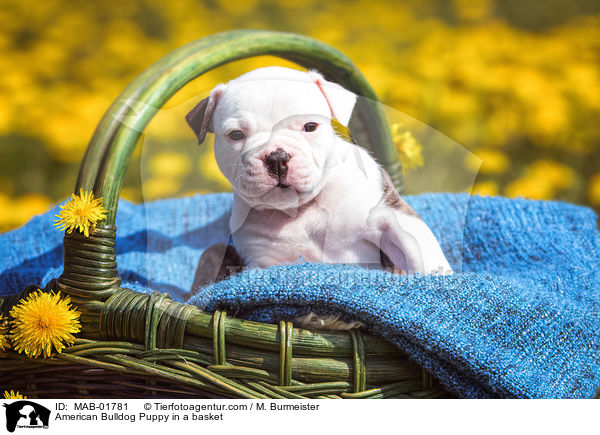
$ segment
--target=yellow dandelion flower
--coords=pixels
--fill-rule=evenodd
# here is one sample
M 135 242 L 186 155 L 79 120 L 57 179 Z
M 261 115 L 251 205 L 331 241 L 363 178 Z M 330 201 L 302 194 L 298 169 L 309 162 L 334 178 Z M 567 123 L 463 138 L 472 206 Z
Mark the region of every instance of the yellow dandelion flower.
M 153 177 L 144 181 L 142 188 L 144 198 L 152 200 L 157 199 L 164 198 L 175 195 L 181 188 L 181 181 L 166 177 Z
M 7 355 L 5 351 L 9 349 L 10 347 L 10 343 L 9 343 L 7 338 L 3 335 L 0 335 L 0 358 L 8 356 Z
M 20 353 L 24 353 L 29 357 L 35 358 L 43 354 L 44 357 L 49 357 L 53 348 L 59 353 L 66 347 L 65 343 L 70 344 L 74 343 L 74 335 L 81 330 L 79 319 L 80 313 L 70 306 L 70 297 L 61 298 L 60 292 L 43 293 L 39 291 L 30 294 L 16 306 L 11 309 L 10 314 L 13 318 L 11 322 L 12 341 L 15 350 Z
M 149 163 L 149 167 L 150 171 L 154 176 L 168 178 L 179 179 L 188 174 L 191 170 L 191 163 L 189 158 L 184 154 L 173 152 L 160 152 L 151 157 Z
M 61 219 L 55 221 L 55 226 L 59 226 L 60 230 L 67 230 L 67 233 L 71 233 L 75 229 L 83 232 L 86 237 L 89 237 L 89 229 L 94 227 L 97 222 L 104 219 L 107 212 L 102 205 L 102 198 L 94 198 L 93 192 L 87 192 L 80 188 L 80 195 L 72 194 L 71 200 L 61 207 L 60 213 L 55 216 Z
M 343 139 L 345 140 L 352 141 L 352 138 L 350 133 L 349 128 L 343 125 L 335 118 L 331 120 L 331 125 L 335 133 Z
M 27 399 L 28 397 L 21 394 L 20 392 L 16 391 L 10 390 L 10 392 L 5 390 L 3 398 L 6 399 Z
M 4 351 L 10 348 L 10 344 L 6 336 L 8 332 L 8 321 L 6 317 L 1 314 L 0 315 L 0 356 L 2 356 Z
M 465 166 L 475 173 L 478 169 L 481 174 L 500 174 L 506 172 L 510 166 L 510 160 L 503 152 L 490 149 L 480 149 L 475 151 L 476 154 L 469 154 L 465 159 Z
M 505 194 L 510 197 L 523 196 L 527 198 L 536 199 L 547 200 L 555 198 L 559 191 L 569 188 L 575 181 L 575 174 L 573 169 L 564 164 L 549 160 L 543 159 L 534 162 L 526 168 L 522 177 L 514 181 L 507 186 L 505 190 Z
M 23 396 L 22 394 L 17 391 L 9 390 L 11 391 L 4 391 L 4 398 L 7 399 L 27 399 L 27 396 Z
M 473 194 L 484 196 L 493 196 L 498 195 L 498 186 L 495 182 L 491 181 L 481 181 L 483 182 L 478 182 L 474 184 L 473 188 L 472 193 Z
M 422 146 L 412 134 L 411 132 L 402 128 L 401 124 L 395 122 L 392 126 L 392 138 L 402 164 L 404 170 L 418 168 L 424 166 L 424 161 L 422 153 Z
M 588 188 L 588 197 L 591 203 L 595 205 L 600 205 L 600 171 L 591 177 L 589 181 Z

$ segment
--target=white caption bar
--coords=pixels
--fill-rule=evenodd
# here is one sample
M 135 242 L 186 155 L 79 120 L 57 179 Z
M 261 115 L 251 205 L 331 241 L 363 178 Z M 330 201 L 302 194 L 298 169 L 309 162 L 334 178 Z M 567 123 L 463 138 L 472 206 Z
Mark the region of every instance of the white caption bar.
M 425 433 L 498 434 L 543 433 L 547 434 L 582 433 L 596 426 L 600 402 L 592 400 L 313 400 L 183 400 L 176 399 L 100 400 L 66 400 L 28 399 L 24 400 L 2 400 L 3 407 L 0 411 L 0 433 L 31 434 L 65 434 L 90 435 L 142 430 L 148 433 L 181 432 L 226 429 L 224 433 L 257 434 L 304 434 L 308 432 L 325 433 L 365 433 L 380 432 L 421 434 Z

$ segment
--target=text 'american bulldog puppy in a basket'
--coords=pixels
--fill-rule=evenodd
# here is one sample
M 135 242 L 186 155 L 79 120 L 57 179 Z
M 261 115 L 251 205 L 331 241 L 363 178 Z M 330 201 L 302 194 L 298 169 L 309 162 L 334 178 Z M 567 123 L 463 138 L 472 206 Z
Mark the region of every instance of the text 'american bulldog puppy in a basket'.
M 348 125 L 357 96 L 339 85 L 328 81 L 316 71 L 305 72 L 281 67 L 266 67 L 249 72 L 227 83 L 219 85 L 185 117 L 202 144 L 207 132 L 215 133 L 215 156 L 220 170 L 233 186 L 233 203 L 229 227 L 234 246 L 215 245 L 205 251 L 199 262 L 193 292 L 207 284 L 224 278 L 243 267 L 265 267 L 302 261 L 383 267 L 397 273 L 450 274 L 452 270 L 431 230 L 396 191 L 388 174 L 365 149 L 347 141 L 335 132 L 332 123 L 334 119 L 344 126 Z M 347 329 L 358 326 L 358 322 L 351 323 L 310 315 L 295 321 L 298 326 L 328 329 Z

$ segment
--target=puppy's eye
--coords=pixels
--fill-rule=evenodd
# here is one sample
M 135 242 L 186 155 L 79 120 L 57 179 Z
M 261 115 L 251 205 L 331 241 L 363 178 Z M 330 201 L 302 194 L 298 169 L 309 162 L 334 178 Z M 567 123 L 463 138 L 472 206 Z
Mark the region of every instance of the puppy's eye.
M 227 135 L 231 140 L 235 141 L 239 141 L 245 138 L 245 136 L 243 132 L 239 130 L 233 130 Z
M 319 124 L 315 122 L 307 122 L 303 127 L 303 131 L 308 132 L 313 132 L 318 128 Z

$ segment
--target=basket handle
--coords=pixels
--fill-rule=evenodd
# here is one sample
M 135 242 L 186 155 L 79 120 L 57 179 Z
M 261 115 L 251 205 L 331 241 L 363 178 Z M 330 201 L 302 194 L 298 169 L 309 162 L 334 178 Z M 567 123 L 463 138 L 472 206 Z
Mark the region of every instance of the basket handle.
M 390 175 L 396 186 L 400 191 L 402 176 L 401 165 L 395 150 L 385 115 L 372 88 L 350 60 L 338 51 L 309 37 L 294 34 L 268 31 L 242 30 L 222 33 L 203 38 L 177 49 L 154 64 L 130 83 L 105 113 L 89 144 L 81 166 L 75 191 L 80 189 L 93 190 L 96 196 L 102 196 L 104 205 L 108 212 L 105 224 L 114 225 L 119 196 L 125 172 L 135 145 L 147 125 L 160 108 L 183 86 L 204 73 L 229 62 L 254 56 L 271 55 L 287 59 L 307 68 L 316 68 L 328 78 L 341 84 L 363 98 L 358 101 L 350 127 L 351 134 L 362 144 L 366 144 Z

